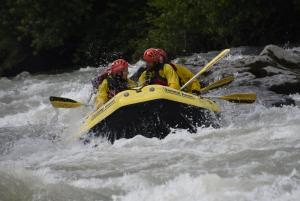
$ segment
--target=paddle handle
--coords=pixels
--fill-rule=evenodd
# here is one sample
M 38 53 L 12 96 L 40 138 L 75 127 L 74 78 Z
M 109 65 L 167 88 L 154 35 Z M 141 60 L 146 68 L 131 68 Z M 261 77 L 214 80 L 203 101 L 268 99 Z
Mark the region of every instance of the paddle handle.
M 230 49 L 225 49 L 212 60 L 208 63 L 195 75 L 180 88 L 180 90 L 183 90 L 185 88 L 193 81 L 202 74 L 206 71 L 212 66 L 224 57 L 230 52 Z

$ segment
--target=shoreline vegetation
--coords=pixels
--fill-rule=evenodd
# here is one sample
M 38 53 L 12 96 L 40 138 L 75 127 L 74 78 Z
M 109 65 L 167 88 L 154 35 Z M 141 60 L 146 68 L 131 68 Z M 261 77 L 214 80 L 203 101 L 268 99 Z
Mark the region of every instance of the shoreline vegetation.
M 285 1 L 277 0 L 255 0 L 251 1 L 243 0 L 154 0 L 140 1 L 136 0 L 116 1 L 75 0 L 65 1 L 55 0 L 49 1 L 27 0 L 4 0 L 0 8 L 0 76 L 14 76 L 23 71 L 27 71 L 31 73 L 50 72 L 60 72 L 87 66 L 97 66 L 110 62 L 118 57 L 124 58 L 132 62 L 137 61 L 141 56 L 144 50 L 149 47 L 159 47 L 167 50 L 172 57 L 189 54 L 195 52 L 200 52 L 237 46 L 263 46 L 271 43 L 278 45 L 300 43 L 300 24 L 298 20 L 300 16 L 300 1 L 294 0 Z

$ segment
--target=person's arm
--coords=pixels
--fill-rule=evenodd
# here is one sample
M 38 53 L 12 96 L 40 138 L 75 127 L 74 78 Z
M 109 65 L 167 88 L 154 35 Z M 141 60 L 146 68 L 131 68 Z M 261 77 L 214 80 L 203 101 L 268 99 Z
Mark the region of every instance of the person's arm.
M 200 87 L 201 89 L 200 83 L 198 79 L 194 79 L 191 84 L 191 92 L 195 92 L 200 93 Z M 188 80 L 192 78 L 194 75 L 187 67 L 183 66 L 185 69 L 186 74 L 187 72 Z
M 147 83 L 145 83 L 146 79 L 146 71 L 144 71 L 139 78 L 138 84 L 139 86 L 143 86 Z
M 108 89 L 108 83 L 106 79 L 101 83 L 101 84 L 98 89 L 95 101 L 95 106 L 97 110 L 100 106 L 101 106 L 108 101 L 108 93 L 107 95 Z
M 193 92 L 193 90 L 201 92 L 200 91 L 201 87 L 200 83 L 198 79 L 195 79 L 192 83 L 191 91 L 192 90 Z
M 137 87 L 137 83 L 134 81 L 128 78 L 128 87 L 131 88 Z
M 165 64 L 163 69 L 166 80 L 167 78 L 168 86 L 172 88 L 177 89 L 179 90 L 180 88 L 179 79 L 177 74 L 174 70 L 169 64 Z
M 194 75 L 186 66 L 178 64 L 176 64 L 177 69 L 181 71 L 179 72 L 182 73 L 184 78 L 184 83 L 185 83 L 191 79 Z M 190 92 L 200 93 L 200 89 L 201 87 L 198 79 L 194 79 L 196 80 L 193 80 L 191 84 L 186 88 L 188 92 L 189 92 L 192 93 Z

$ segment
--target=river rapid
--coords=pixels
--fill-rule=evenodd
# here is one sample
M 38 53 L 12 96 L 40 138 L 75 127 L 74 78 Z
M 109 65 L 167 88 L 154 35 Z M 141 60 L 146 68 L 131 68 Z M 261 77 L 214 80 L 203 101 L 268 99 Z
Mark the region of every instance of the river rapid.
M 103 139 L 94 139 L 91 143 L 86 145 L 73 137 L 90 108 L 83 107 L 74 109 L 55 109 L 50 105 L 49 96 L 61 96 L 87 102 L 91 88 L 90 80 L 94 77 L 97 69 L 89 67 L 72 72 L 52 75 L 32 75 L 25 72 L 13 78 L 0 78 L 0 201 L 27 200 L 51 200 L 56 201 L 77 200 L 152 201 L 166 200 L 179 201 L 231 201 L 235 200 L 244 201 L 256 200 L 297 201 L 300 197 L 300 97 L 299 93 L 300 71 L 300 48 L 283 49 L 275 46 L 268 46 L 264 48 L 233 48 L 230 54 L 200 79 L 208 83 L 227 75 L 235 75 L 235 80 L 227 86 L 212 91 L 206 95 L 223 95 L 235 92 L 256 92 L 258 97 L 254 104 L 239 104 L 216 100 L 222 108 L 220 128 L 198 128 L 197 134 L 191 134 L 184 130 L 177 130 L 162 140 L 137 136 L 132 139 L 121 139 L 112 144 Z M 184 63 L 196 72 L 219 52 L 199 53 L 175 61 Z M 132 75 L 141 62 L 131 66 Z

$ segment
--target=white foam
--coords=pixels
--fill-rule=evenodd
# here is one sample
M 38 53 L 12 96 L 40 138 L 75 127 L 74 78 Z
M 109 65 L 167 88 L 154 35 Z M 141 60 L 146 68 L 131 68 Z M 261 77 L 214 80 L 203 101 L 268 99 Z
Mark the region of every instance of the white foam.
M 45 75 L 35 76 L 25 73 L 12 80 L 1 79 L 0 91 L 1 107 L 6 107 L 2 111 L 7 112 L 0 117 L 1 136 L 0 146 L 9 146 L 0 157 L 0 171 L 6 173 L 13 182 L 25 184 L 33 193 L 33 199 L 70 200 L 96 198 L 103 199 L 98 197 L 103 194 L 106 200 L 112 199 L 116 201 L 127 200 L 205 200 L 212 201 L 241 200 L 245 201 L 256 200 L 298 200 L 300 195 L 299 190 L 300 182 L 298 178 L 300 138 L 300 108 L 291 106 L 269 108 L 261 104 L 265 99 L 258 96 L 258 101 L 253 104 L 243 105 L 219 101 L 223 112 L 222 116 L 224 125 L 220 129 L 208 128 L 198 128 L 197 133 L 191 134 L 184 130 L 179 129 L 162 140 L 137 136 L 131 139 L 123 139 L 116 141 L 113 145 L 104 139 L 96 139 L 86 146 L 80 141 L 68 141 L 80 125 L 83 118 L 90 108 L 62 109 L 54 110 L 48 100 L 49 96 L 62 96 L 83 102 L 87 101 L 90 91 L 89 78 L 96 69 L 86 68 L 78 71 L 56 75 Z M 235 68 L 237 77 L 232 86 L 238 90 L 245 91 L 254 88 L 239 86 L 253 80 L 252 74 L 237 72 L 242 69 Z M 226 64 L 246 57 L 238 54 L 229 56 L 222 61 Z M 283 82 L 283 77 L 274 77 L 273 81 L 263 80 L 256 80 L 269 84 Z M 222 89 L 214 91 L 215 95 L 226 94 L 228 89 Z M 299 93 L 289 96 L 300 103 Z M 137 64 L 129 67 L 131 73 L 136 70 Z M 268 67 L 267 69 L 276 73 L 284 73 Z M 50 138 L 50 134 L 57 134 L 57 139 Z M 267 93 L 261 95 L 268 96 L 273 94 Z M 263 88 L 257 88 L 258 93 Z M 219 76 L 218 72 L 212 76 Z
M 250 200 L 297 200 L 300 193 L 299 188 L 295 180 L 289 177 L 278 177 L 278 178 L 266 175 L 248 178 L 223 178 L 214 174 L 201 175 L 196 177 L 188 174 L 182 174 L 160 185 L 147 186 L 147 188 L 141 188 L 133 189 L 125 195 L 121 196 L 113 196 L 114 201 L 132 201 L 141 200 L 162 201 L 160 200 L 169 201 L 183 201 L 181 200 L 190 201 L 199 201 L 203 200 L 208 201 L 215 201 Z M 290 192 L 285 191 L 288 186 Z
M 49 119 L 47 117 L 47 113 L 48 115 L 50 110 L 47 105 L 39 105 L 39 106 L 32 109 L 28 111 L 22 113 L 18 113 L 4 116 L 3 118 L 0 118 L 0 127 L 13 127 L 24 126 L 28 126 L 31 124 L 36 124 L 43 123 L 45 119 Z
M 228 55 L 223 59 L 226 61 L 234 61 L 247 58 L 248 58 L 252 57 L 250 56 L 239 54 L 233 54 L 235 55 L 230 54 Z

